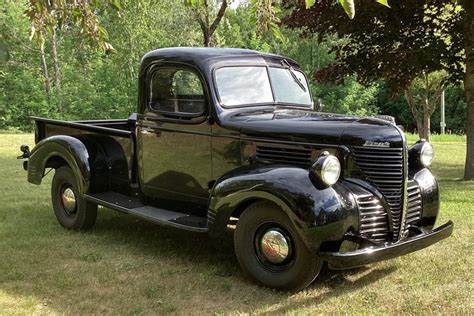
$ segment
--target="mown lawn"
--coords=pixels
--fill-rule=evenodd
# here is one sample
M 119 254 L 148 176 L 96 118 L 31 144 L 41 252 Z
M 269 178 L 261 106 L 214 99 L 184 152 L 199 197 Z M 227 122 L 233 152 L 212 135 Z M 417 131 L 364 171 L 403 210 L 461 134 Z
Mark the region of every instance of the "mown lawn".
M 354 270 L 342 272 L 324 270 L 313 285 L 306 290 L 293 295 L 278 292 L 257 286 L 244 278 L 233 256 L 222 254 L 212 248 L 209 241 L 204 237 L 163 228 L 105 209 L 100 211 L 95 228 L 91 232 L 83 233 L 64 230 L 57 223 L 50 206 L 49 186 L 52 175 L 47 176 L 43 185 L 38 187 L 27 183 L 20 162 L 15 159 L 20 143 L 33 144 L 33 136 L 29 134 L 2 134 L 0 141 L 0 314 L 152 314 L 175 313 L 191 314 L 228 313 L 377 313 L 398 314 L 455 313 L 474 314 L 473 276 L 474 222 L 474 182 L 460 182 L 466 146 L 461 142 L 435 142 L 436 160 L 432 169 L 439 178 L 442 194 L 440 224 L 451 218 L 455 223 L 455 231 L 452 237 L 432 247 L 404 257 Z

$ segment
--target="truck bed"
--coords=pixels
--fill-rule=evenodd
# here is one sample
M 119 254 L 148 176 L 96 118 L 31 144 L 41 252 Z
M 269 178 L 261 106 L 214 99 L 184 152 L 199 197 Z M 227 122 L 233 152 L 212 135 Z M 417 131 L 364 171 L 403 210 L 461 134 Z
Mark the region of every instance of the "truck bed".
M 94 148 L 92 152 L 99 150 L 105 154 L 107 161 L 106 163 L 109 170 L 109 176 L 112 187 L 121 192 L 128 192 L 131 185 L 137 182 L 136 165 L 135 126 L 137 116 L 133 115 L 128 119 L 118 120 L 114 119 L 106 120 L 64 121 L 37 117 L 33 117 L 36 125 L 35 134 L 35 144 L 49 137 L 59 135 L 65 135 L 75 137 L 82 141 L 89 148 Z M 97 161 L 91 158 L 91 168 L 95 169 Z
M 75 133 L 79 132 L 83 134 L 88 132 L 121 137 L 130 137 L 133 133 L 135 129 L 135 124 L 136 120 L 133 114 L 129 119 L 92 120 L 72 121 L 65 121 L 45 118 L 37 117 L 32 117 L 34 120 L 36 125 L 35 134 L 35 142 L 37 143 L 47 137 L 55 135 L 70 135 L 70 133 Z

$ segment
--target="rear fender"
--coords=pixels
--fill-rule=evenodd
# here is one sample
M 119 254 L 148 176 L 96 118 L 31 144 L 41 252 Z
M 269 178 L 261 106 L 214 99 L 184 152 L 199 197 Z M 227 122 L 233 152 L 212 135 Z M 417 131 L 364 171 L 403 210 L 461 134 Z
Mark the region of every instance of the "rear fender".
M 39 185 L 41 184 L 48 161 L 52 161 L 53 158 L 58 158 L 64 160 L 67 165 L 72 169 L 78 180 L 79 189 L 82 194 L 88 192 L 91 172 L 89 160 L 89 154 L 85 145 L 78 139 L 70 136 L 62 135 L 57 135 L 46 138 L 37 143 L 37 144 L 31 152 L 28 163 L 28 182 Z
M 231 216 L 239 215 L 243 208 L 256 201 L 268 201 L 277 205 L 288 217 L 303 239 L 310 250 L 318 250 L 322 242 L 340 240 L 345 233 L 352 228 L 356 230 L 358 223 L 358 211 L 353 196 L 344 186 L 338 183 L 331 187 L 323 189 L 317 189 L 310 180 L 308 171 L 304 169 L 285 165 L 273 165 L 269 166 L 252 166 L 240 168 L 219 180 L 214 186 L 211 198 L 208 219 L 210 236 L 221 236 L 225 231 L 228 221 Z

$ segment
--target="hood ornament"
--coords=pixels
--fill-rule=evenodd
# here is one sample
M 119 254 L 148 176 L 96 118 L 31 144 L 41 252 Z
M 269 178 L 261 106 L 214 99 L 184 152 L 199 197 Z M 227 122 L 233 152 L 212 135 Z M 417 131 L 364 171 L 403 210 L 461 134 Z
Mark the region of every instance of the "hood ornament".
M 384 148 L 388 148 L 390 147 L 390 143 L 388 142 L 379 142 L 371 141 L 367 140 L 363 145 L 365 147 L 375 147 Z

